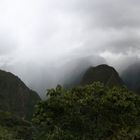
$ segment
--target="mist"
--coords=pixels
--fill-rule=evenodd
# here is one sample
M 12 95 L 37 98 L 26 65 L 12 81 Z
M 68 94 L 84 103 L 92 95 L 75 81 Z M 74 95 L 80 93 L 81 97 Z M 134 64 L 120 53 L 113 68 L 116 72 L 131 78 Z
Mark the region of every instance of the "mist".
M 104 63 L 113 66 L 121 74 L 127 67 L 136 62 L 140 63 L 140 14 L 140 0 L 105 0 L 107 1 L 99 0 L 60 0 L 62 1 L 54 0 L 2 0 L 0 4 L 0 69 L 12 72 L 17 75 L 31 88 L 35 90 L 43 97 L 45 96 L 46 89 L 54 87 L 58 84 L 62 84 L 63 85 L 75 74 L 81 73 L 90 66 L 95 66 Z

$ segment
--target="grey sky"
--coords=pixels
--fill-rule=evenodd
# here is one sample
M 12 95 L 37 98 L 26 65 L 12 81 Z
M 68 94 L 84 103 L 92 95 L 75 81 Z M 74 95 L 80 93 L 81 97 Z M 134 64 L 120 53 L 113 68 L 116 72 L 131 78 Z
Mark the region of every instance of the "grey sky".
M 44 87 L 48 88 L 57 84 L 58 82 L 63 83 L 63 77 L 76 67 L 77 61 L 81 61 L 85 60 L 88 61 L 88 65 L 96 65 L 99 63 L 107 63 L 114 66 L 118 70 L 121 72 L 126 67 L 135 61 L 139 61 L 140 55 L 140 4 L 140 0 L 11 0 L 1 0 L 0 3 L 0 68 L 13 72 L 21 78 L 28 85 L 41 93 L 44 89 Z M 38 90 L 42 84 L 43 82 L 42 91 Z

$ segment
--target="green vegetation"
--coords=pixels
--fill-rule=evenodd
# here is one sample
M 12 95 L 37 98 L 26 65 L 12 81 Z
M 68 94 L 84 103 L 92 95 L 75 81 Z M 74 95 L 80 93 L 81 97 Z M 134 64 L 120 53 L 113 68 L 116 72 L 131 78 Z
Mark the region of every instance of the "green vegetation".
M 32 116 L 34 109 L 34 105 L 38 103 L 40 101 L 40 97 L 37 94 L 37 93 L 31 90 L 16 76 L 11 73 L 10 73 L 3 71 L 0 70 L 0 110 L 11 112 L 11 113 L 26 119 L 30 120 L 32 117 Z
M 36 104 L 40 101 L 40 97 L 37 94 L 37 93 L 31 90 L 16 76 L 11 73 L 10 73 L 0 70 L 0 140 L 32 140 L 33 138 L 33 134 L 35 130 L 35 129 L 30 122 L 26 121 L 29 120 L 31 120 L 33 113 L 35 104 Z
M 104 83 L 105 86 L 111 87 L 116 86 L 120 86 L 124 85 L 124 84 L 116 70 L 114 68 L 107 65 L 100 65 L 96 67 L 91 67 L 87 70 L 83 76 L 82 80 L 81 81 L 81 85 L 92 84 L 94 82 L 100 82 Z
M 15 132 L 12 132 L 5 128 L 1 126 L 0 127 L 0 140 L 16 140 L 14 133 Z
M 32 140 L 33 134 L 34 130 L 35 132 L 34 128 L 31 123 L 22 119 L 21 118 L 11 114 L 12 113 L 1 111 L 0 112 L 0 140 L 14 140 L 19 139 L 28 140 Z
M 139 140 L 140 138 L 140 96 L 138 96 L 133 93 L 128 91 L 126 87 L 118 87 L 108 88 L 102 84 L 98 82 L 90 85 L 82 86 L 68 90 L 63 89 L 60 85 L 56 87 L 58 88 L 49 90 L 47 95 L 48 99 L 45 101 L 41 101 L 36 107 L 36 111 L 34 115 L 33 120 L 34 124 L 38 127 L 38 131 L 36 140 Z
M 85 74 L 81 82 L 81 86 L 73 88 L 69 90 L 64 89 L 60 86 L 57 86 L 56 89 L 52 89 L 48 90 L 47 97 L 46 101 L 41 101 L 39 97 L 35 92 L 30 90 L 19 78 L 10 73 L 0 71 L 0 140 L 67 140 L 140 140 L 140 97 L 134 93 L 129 91 L 127 88 L 122 86 L 124 84 L 115 69 L 106 65 L 101 65 L 94 68 L 92 66 Z M 29 122 L 32 118 L 33 124 Z M 37 104 L 34 111 L 34 105 Z M 33 112 L 34 112 L 33 119 L 32 116 Z

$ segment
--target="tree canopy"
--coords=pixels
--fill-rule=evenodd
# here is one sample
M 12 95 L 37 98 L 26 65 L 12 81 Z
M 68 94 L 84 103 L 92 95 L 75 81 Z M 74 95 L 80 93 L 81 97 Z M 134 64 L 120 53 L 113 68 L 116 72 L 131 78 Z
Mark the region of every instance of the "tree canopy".
M 56 89 L 52 89 L 48 90 L 47 96 L 48 96 L 47 100 L 40 102 L 36 107 L 36 111 L 33 118 L 33 122 L 38 126 L 39 131 L 37 140 L 97 140 L 136 140 L 140 139 L 140 96 L 137 95 L 131 92 L 125 87 L 117 88 L 119 87 L 109 88 L 105 87 L 102 83 L 97 82 L 90 85 L 82 86 L 77 87 L 70 90 L 64 90 L 61 86 L 57 86 Z

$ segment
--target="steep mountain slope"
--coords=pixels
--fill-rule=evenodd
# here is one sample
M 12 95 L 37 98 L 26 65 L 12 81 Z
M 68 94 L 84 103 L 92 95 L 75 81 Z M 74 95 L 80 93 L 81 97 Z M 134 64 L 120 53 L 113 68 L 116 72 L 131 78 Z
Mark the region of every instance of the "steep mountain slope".
M 11 73 L 0 70 L 0 110 L 7 111 L 12 113 L 18 116 L 28 119 L 31 117 L 33 112 L 34 106 L 39 100 L 40 102 L 40 98 L 37 94 L 37 93 L 31 90 L 16 76 Z
M 138 93 L 140 93 L 140 63 L 136 63 L 132 65 L 131 65 L 123 72 L 121 77 L 122 77 L 123 80 L 130 89 L 137 92 Z
M 124 84 L 122 80 L 119 76 L 119 75 L 115 69 L 114 68 L 104 64 L 102 65 L 100 65 L 96 67 L 90 67 L 85 73 L 81 81 L 81 83 L 82 85 L 94 83 L 93 82 L 99 81 L 103 83 L 105 83 L 103 84 L 110 87 L 115 86 L 120 86 Z

